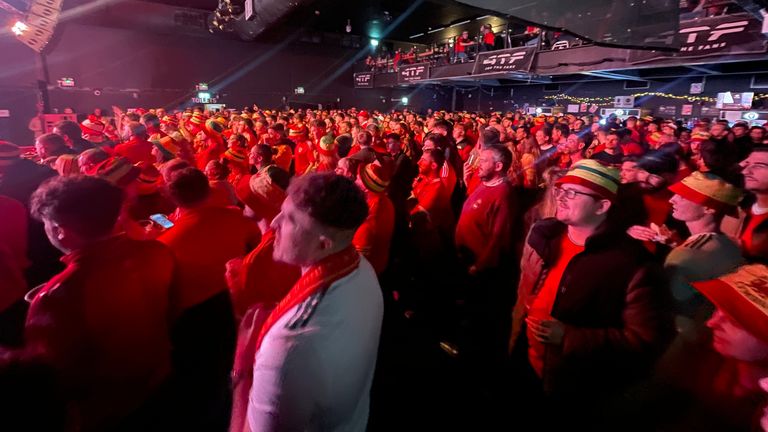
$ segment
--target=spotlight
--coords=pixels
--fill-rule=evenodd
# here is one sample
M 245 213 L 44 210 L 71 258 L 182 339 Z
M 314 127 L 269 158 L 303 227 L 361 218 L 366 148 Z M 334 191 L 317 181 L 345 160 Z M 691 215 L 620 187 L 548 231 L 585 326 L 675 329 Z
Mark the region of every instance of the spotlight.
M 606 119 L 602 119 L 597 122 L 601 125 L 605 125 L 606 123 Z
M 375 39 L 370 39 L 370 45 L 373 47 L 377 47 L 379 44 L 379 40 Z
M 403 105 L 407 105 L 409 100 L 408 97 L 403 97 L 401 98 L 401 102 Z
M 345 28 L 345 29 L 347 33 L 351 33 L 352 30 L 351 21 L 352 20 L 348 19 L 347 24 Z
M 542 109 L 540 108 L 536 108 L 535 110 L 536 114 L 540 114 L 542 113 Z
M 17 36 L 20 36 L 26 32 L 29 28 L 24 22 L 20 21 L 16 21 L 14 25 L 13 25 L 11 29 L 13 33 Z

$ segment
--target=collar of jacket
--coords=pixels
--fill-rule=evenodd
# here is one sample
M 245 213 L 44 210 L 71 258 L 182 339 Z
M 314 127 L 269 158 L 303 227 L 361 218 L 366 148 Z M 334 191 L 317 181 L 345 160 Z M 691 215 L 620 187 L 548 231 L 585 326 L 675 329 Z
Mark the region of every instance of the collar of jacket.
M 567 230 L 567 225 L 559 221 L 555 218 L 547 218 L 540 221 L 533 226 L 528 239 L 528 243 L 544 261 L 548 265 L 552 264 L 556 256 L 559 251 L 556 242 Z M 591 251 L 623 244 L 626 236 L 619 229 L 613 228 L 607 221 L 600 225 L 594 234 L 588 238 L 585 244 L 585 251 Z

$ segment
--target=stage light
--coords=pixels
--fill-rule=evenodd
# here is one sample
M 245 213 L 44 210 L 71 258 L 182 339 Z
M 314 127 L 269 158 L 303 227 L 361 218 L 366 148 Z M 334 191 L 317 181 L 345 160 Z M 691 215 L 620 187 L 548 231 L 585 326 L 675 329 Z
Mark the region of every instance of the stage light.
M 370 39 L 370 45 L 375 48 L 376 47 L 379 45 L 379 40 L 377 39 Z
M 540 114 L 544 111 L 540 108 L 536 108 L 535 110 L 536 114 Z
M 401 98 L 401 102 L 403 105 L 407 105 L 409 100 L 408 97 L 403 97 Z
M 16 23 L 12 26 L 11 30 L 16 36 L 20 36 L 24 34 L 29 28 L 24 22 L 20 21 L 16 21 Z
M 606 119 L 602 119 L 597 122 L 601 125 L 605 125 L 606 123 Z
M 345 29 L 347 33 L 351 33 L 352 30 L 351 21 L 352 20 L 348 19 L 347 24 L 345 28 Z

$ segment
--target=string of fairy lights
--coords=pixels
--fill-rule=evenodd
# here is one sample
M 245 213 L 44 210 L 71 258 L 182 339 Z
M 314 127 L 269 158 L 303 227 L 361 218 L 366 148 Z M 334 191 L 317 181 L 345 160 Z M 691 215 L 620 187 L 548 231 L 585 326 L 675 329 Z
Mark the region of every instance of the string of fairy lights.
M 636 98 L 654 97 L 681 100 L 684 100 L 688 102 L 716 102 L 716 98 L 707 96 L 685 95 L 678 95 L 660 92 L 643 92 L 630 95 Z M 559 101 L 567 101 L 576 103 L 599 104 L 609 103 L 615 100 L 613 97 L 580 97 L 564 94 L 558 94 L 556 95 L 552 95 L 544 96 L 544 99 Z M 768 94 L 762 94 L 760 95 L 755 95 L 754 99 L 758 100 L 763 99 L 768 99 Z

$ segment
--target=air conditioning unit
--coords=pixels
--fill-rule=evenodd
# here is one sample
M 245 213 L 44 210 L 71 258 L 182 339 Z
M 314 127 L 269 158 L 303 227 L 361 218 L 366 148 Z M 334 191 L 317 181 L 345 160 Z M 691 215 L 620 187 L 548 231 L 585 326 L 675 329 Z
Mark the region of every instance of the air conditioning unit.
M 614 99 L 614 107 L 617 108 L 633 108 L 634 106 L 634 96 L 615 96 Z

